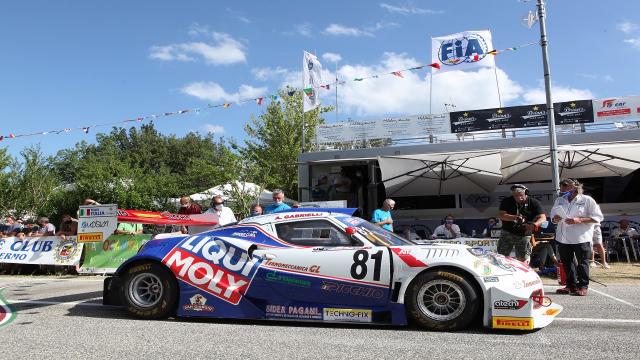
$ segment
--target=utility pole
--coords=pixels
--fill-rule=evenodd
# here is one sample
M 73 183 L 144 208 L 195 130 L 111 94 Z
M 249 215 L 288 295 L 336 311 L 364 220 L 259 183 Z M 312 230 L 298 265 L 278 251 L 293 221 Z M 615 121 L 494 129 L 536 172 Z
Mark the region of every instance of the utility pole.
M 559 193 L 559 174 L 557 156 L 557 141 L 555 129 L 555 121 L 553 104 L 551 92 L 551 76 L 549 66 L 545 18 L 545 6 L 543 0 L 537 0 L 537 6 L 541 38 L 540 43 L 542 51 L 544 74 L 544 78 L 546 97 L 546 111 L 550 144 L 550 154 L 552 183 L 554 191 L 556 195 Z

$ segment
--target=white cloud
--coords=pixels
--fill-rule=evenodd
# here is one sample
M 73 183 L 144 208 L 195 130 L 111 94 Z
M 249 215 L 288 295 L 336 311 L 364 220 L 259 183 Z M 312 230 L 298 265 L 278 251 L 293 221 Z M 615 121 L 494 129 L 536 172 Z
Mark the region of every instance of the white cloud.
M 594 94 L 588 89 L 581 89 L 552 84 L 551 90 L 553 102 L 558 102 L 576 100 L 592 99 L 595 98 Z M 524 102 L 528 104 L 545 103 L 546 101 L 546 96 L 543 83 L 541 81 L 539 87 L 526 90 L 522 95 Z
M 312 25 L 310 23 L 306 22 L 307 23 L 300 24 L 295 26 L 295 31 L 299 34 L 306 37 L 311 37 L 312 35 L 311 31 L 312 27 Z
M 371 32 L 353 27 L 349 27 L 342 25 L 333 23 L 328 26 L 323 32 L 330 35 L 339 36 L 352 36 L 356 37 L 367 36 L 375 36 Z
M 633 46 L 635 48 L 640 49 L 640 38 L 633 38 L 629 39 L 625 39 L 624 42 L 629 44 Z
M 251 70 L 251 72 L 257 80 L 264 81 L 275 79 L 285 76 L 289 71 L 289 70 L 279 67 L 275 68 L 266 67 L 260 68 L 255 68 Z
M 224 127 L 220 125 L 210 124 L 207 123 L 202 126 L 202 128 L 205 132 L 209 133 L 218 134 L 223 134 L 225 131 Z
M 588 79 L 592 80 L 596 80 L 608 82 L 612 82 L 614 81 L 613 77 L 607 74 L 607 75 L 588 74 L 586 73 L 579 73 L 578 76 Z
M 322 59 L 327 61 L 335 63 L 341 61 L 342 59 L 341 55 L 336 53 L 327 52 L 322 55 Z
M 185 86 L 181 90 L 182 93 L 204 100 L 212 102 L 224 101 L 225 102 L 237 102 L 241 100 L 246 100 L 259 97 L 267 92 L 267 87 L 255 87 L 248 85 L 241 85 L 237 92 L 229 93 L 221 86 L 214 82 L 195 82 Z
M 441 14 L 445 12 L 440 10 L 424 9 L 415 7 L 411 5 L 405 6 L 396 6 L 385 3 L 380 3 L 380 7 L 388 11 L 388 12 L 395 13 L 403 15 L 421 15 L 430 14 L 430 15 L 437 14 Z
M 206 26 L 202 26 L 196 23 L 190 27 L 189 34 L 192 36 L 198 36 L 205 35 L 209 37 L 213 40 L 212 44 L 201 42 L 192 42 L 159 46 L 152 46 L 150 49 L 150 58 L 163 61 L 194 61 L 199 57 L 203 59 L 208 65 L 227 65 L 246 62 L 245 46 L 226 33 L 210 32 Z
M 632 33 L 634 31 L 638 29 L 638 25 L 634 23 L 627 21 L 626 21 L 616 25 L 617 29 L 626 34 Z

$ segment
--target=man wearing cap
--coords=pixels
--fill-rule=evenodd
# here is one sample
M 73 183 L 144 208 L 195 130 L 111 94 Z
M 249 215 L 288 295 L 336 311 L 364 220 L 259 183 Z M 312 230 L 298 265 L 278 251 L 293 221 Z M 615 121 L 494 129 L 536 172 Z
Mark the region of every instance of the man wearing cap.
M 591 257 L 592 247 L 591 243 L 594 235 L 594 224 L 600 223 L 604 218 L 599 206 L 593 198 L 583 194 L 582 185 L 576 179 L 563 179 L 560 184 L 560 196 L 556 199 L 550 214 L 553 223 L 557 224 L 556 233 L 556 241 L 558 245 L 558 250 L 566 276 L 566 287 L 557 289 L 555 293 L 582 296 L 587 295 L 589 280 L 589 268 Z M 574 262 L 574 255 L 577 260 L 577 266 Z
M 530 259 L 532 248 L 530 243 L 531 235 L 546 219 L 546 215 L 543 213 L 541 203 L 537 200 L 529 196 L 529 192 L 527 187 L 521 184 L 514 184 L 510 189 L 513 195 L 505 198 L 500 202 L 499 213 L 499 217 L 503 224 L 499 240 L 497 246 L 497 252 L 505 256 L 509 256 L 514 248 L 517 260 L 528 262 Z

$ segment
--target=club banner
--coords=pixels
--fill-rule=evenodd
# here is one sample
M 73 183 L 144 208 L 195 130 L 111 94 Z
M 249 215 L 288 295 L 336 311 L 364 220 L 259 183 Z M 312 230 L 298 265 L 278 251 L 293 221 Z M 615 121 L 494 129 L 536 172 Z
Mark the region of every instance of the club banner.
M 118 209 L 117 214 L 117 222 L 125 222 L 151 224 L 162 225 L 183 225 L 187 226 L 191 225 L 196 226 L 200 225 L 205 226 L 217 225 L 218 221 L 218 216 L 215 214 L 196 214 L 188 215 L 165 212 L 154 212 L 138 210 L 126 210 Z
M 151 238 L 151 234 L 142 234 L 140 235 L 111 235 L 105 241 L 84 244 L 84 260 L 79 270 L 79 273 L 87 274 L 96 273 L 104 274 L 105 273 L 113 273 L 119 266 L 138 252 L 139 248 Z
M 83 244 L 78 244 L 75 237 L 69 237 L 65 239 L 54 236 L 46 236 L 44 237 L 26 237 L 22 239 L 15 237 L 9 237 L 0 239 L 0 263 L 34 264 L 39 265 L 50 265 L 73 266 L 78 265 L 82 254 Z
M 438 37 L 432 38 L 432 63 L 439 64 L 440 66 L 439 70 L 432 68 L 432 73 L 437 74 L 448 71 L 457 70 L 465 71 L 472 70 L 476 70 L 485 67 L 495 67 L 495 56 L 488 53 L 493 49 L 491 32 L 487 30 L 481 31 L 469 31 Z
M 640 96 L 628 96 L 626 97 L 622 97 L 599 99 L 592 100 L 592 103 L 594 115 L 594 121 L 615 121 L 633 118 L 640 118 Z
M 577 100 L 575 101 L 564 102 L 558 103 L 554 103 L 555 121 L 557 125 L 561 125 L 585 123 L 590 123 L 594 122 L 594 117 L 592 104 L 592 100 Z

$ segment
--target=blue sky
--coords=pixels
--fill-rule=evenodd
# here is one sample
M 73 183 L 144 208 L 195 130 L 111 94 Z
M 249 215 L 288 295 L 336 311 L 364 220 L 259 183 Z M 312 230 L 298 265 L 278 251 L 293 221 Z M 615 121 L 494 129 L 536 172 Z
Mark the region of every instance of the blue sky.
M 212 132 L 227 138 L 244 139 L 243 127 L 251 114 L 258 115 L 265 109 L 254 103 L 236 104 L 238 100 L 271 94 L 287 83 L 300 88 L 303 49 L 316 54 L 324 66 L 326 83 L 333 79 L 336 63 L 341 81 L 431 63 L 431 38 L 467 30 L 491 29 L 494 48 L 501 49 L 539 40 L 538 26 L 529 29 L 520 22 L 530 9 L 535 11 L 535 0 L 451 1 L 324 1 L 320 2 L 156 1 L 4 1 L 0 8 L 0 108 L 0 135 L 20 134 L 84 126 L 229 102 L 231 107 L 160 118 L 154 122 L 161 132 L 181 136 L 190 131 Z M 640 2 L 625 0 L 547 1 L 551 72 L 554 85 L 554 101 L 639 94 L 640 75 Z M 349 81 L 339 89 L 339 119 L 365 119 L 429 113 L 429 78 L 427 69 L 406 74 L 404 79 L 391 76 L 359 82 Z M 496 56 L 502 101 L 506 106 L 544 101 L 540 46 L 531 46 Z M 493 71 L 482 70 L 475 72 L 450 72 L 433 76 L 433 113 L 445 111 L 444 103 L 456 104 L 456 110 L 498 107 Z M 83 140 L 94 142 L 96 132 L 107 132 L 110 128 L 95 128 L 86 134 L 77 129 L 67 133 L 10 139 L 0 142 L 13 156 L 29 145 L 40 143 L 47 155 Z M 333 91 L 321 95 L 323 104 L 335 104 Z M 329 122 L 335 121 L 335 114 L 326 114 Z

